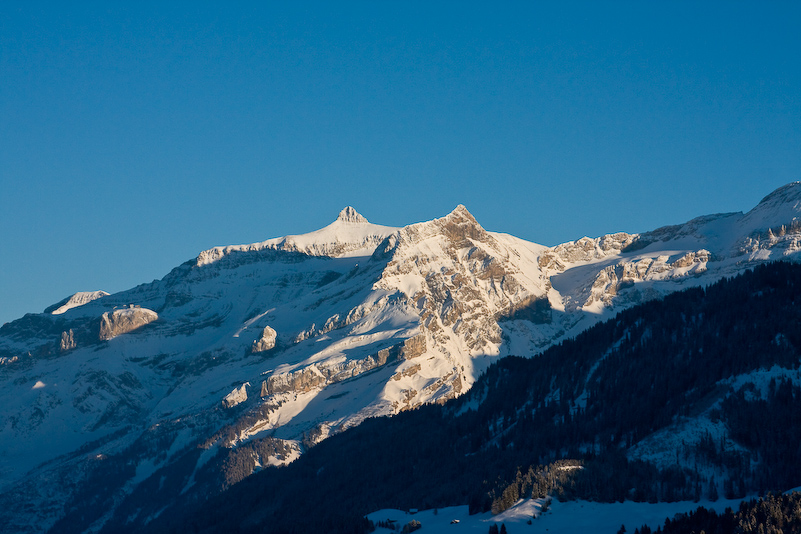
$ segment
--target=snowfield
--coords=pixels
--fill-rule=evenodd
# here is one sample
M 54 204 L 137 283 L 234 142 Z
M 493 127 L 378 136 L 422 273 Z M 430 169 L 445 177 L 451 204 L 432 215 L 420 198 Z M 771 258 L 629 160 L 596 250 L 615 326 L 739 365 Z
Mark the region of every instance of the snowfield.
M 520 501 L 513 507 L 500 514 L 494 516 L 490 513 L 468 515 L 468 506 L 460 506 L 415 512 L 387 509 L 370 513 L 366 517 L 375 523 L 392 520 L 399 531 L 413 519 L 421 523 L 420 533 L 442 534 L 457 534 L 461 533 L 486 534 L 492 524 L 505 524 L 509 534 L 545 533 L 552 534 L 616 534 L 623 524 L 629 533 L 646 524 L 654 530 L 663 525 L 666 518 L 672 518 L 677 514 L 693 511 L 700 506 L 722 512 L 728 507 L 736 511 L 741 500 L 691 501 L 652 504 L 629 501 L 618 503 L 603 503 L 584 501 L 573 501 L 561 502 L 552 498 L 546 512 L 541 513 L 545 499 L 526 499 Z M 396 530 L 379 527 L 374 531 L 378 534 L 390 533 Z

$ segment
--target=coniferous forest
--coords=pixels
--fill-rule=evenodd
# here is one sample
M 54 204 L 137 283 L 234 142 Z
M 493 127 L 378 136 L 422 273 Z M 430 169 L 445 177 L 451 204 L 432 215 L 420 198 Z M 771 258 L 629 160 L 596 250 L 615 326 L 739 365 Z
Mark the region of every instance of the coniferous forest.
M 503 358 L 493 365 L 467 394 L 444 405 L 429 405 L 389 418 L 376 418 L 323 441 L 287 467 L 264 469 L 201 503 L 159 488 L 133 494 L 106 526 L 104 532 L 367 532 L 371 527 L 363 515 L 382 508 L 419 509 L 469 504 L 471 512 L 502 511 L 522 497 L 551 495 L 559 499 L 667 501 L 728 497 L 787 490 L 801 482 L 801 391 L 798 372 L 801 350 L 801 265 L 775 262 L 705 288 L 693 288 L 630 309 L 541 354 Z M 691 424 L 701 415 L 728 428 L 728 440 L 710 435 L 675 447 L 667 460 L 654 465 L 632 453 L 643 440 L 674 425 Z M 152 510 L 138 517 L 157 517 L 146 525 L 125 520 L 133 510 Z M 763 384 L 747 376 L 772 369 L 770 383 Z M 177 505 L 164 511 L 158 507 L 177 498 Z M 71 531 L 63 523 L 56 531 Z
M 664 525 L 655 529 L 645 526 L 635 528 L 632 534 L 727 534 L 796 534 L 801 532 L 801 493 L 794 492 L 785 495 L 770 494 L 765 497 L 741 502 L 738 511 L 728 509 L 720 514 L 702 507 L 690 513 L 680 514 L 673 518 L 666 518 Z

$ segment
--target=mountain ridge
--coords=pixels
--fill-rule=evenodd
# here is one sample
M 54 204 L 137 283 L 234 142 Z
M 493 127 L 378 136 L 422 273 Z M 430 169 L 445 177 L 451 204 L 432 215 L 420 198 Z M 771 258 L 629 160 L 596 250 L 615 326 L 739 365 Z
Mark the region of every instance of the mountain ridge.
M 87 453 L 136 468 L 110 491 L 119 501 L 162 468 L 176 468 L 174 483 L 188 485 L 191 473 L 204 466 L 225 471 L 233 457 L 242 462 L 235 478 L 293 459 L 313 445 L 372 416 L 394 414 L 430 403 L 441 403 L 465 393 L 488 366 L 511 353 L 533 355 L 626 308 L 689 287 L 704 285 L 773 259 L 796 259 L 801 233 L 797 223 L 796 183 L 769 194 L 746 225 L 741 214 L 700 217 L 686 223 L 641 234 L 620 233 L 548 247 L 484 229 L 462 204 L 443 217 L 398 228 L 375 225 L 347 206 L 330 225 L 308 234 L 275 238 L 255 244 L 208 248 L 158 280 L 72 307 L 59 314 L 29 314 L 0 328 L 0 377 L 6 386 L 0 396 L 7 406 L 0 433 L 0 498 L 41 504 L 30 519 L 8 510 L 3 518 L 23 531 L 55 522 L 68 495 L 78 493 L 86 476 L 99 467 L 81 462 Z M 116 315 L 144 318 L 117 330 L 103 323 Z M 189 454 L 199 445 L 203 451 L 228 451 L 225 459 L 208 463 L 211 453 Z M 178 469 L 179 459 L 192 457 L 195 464 Z M 47 440 L 47 448 L 33 449 L 28 444 Z M 59 488 L 52 481 L 66 477 L 71 481 Z M 167 443 L 168 456 L 154 443 Z

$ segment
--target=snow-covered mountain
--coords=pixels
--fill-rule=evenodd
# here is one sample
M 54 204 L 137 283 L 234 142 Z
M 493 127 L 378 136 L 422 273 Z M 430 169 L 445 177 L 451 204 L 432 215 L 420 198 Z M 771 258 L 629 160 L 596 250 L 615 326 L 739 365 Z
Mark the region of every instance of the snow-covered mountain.
M 37 314 L 30 314 L 0 328 L 0 392 L 4 408 L 0 421 L 0 519 L 12 531 L 44 531 L 65 515 L 75 497 L 96 498 L 101 490 L 112 507 L 85 521 L 98 529 L 126 496 L 154 480 L 174 480 L 184 495 L 200 488 L 203 471 L 228 469 L 231 483 L 266 465 L 286 464 L 318 441 L 374 415 L 393 414 L 428 402 L 441 402 L 464 393 L 491 362 L 508 354 L 532 355 L 629 306 L 690 286 L 706 284 L 766 261 L 797 258 L 801 243 L 801 181 L 768 194 L 751 212 L 707 216 L 642 234 L 620 233 L 547 247 L 483 229 L 463 205 L 441 218 L 400 228 L 373 225 L 349 207 L 329 226 L 309 234 L 272 239 L 257 244 L 211 248 L 178 267 L 162 279 L 111 295 L 99 292 L 77 294 Z M 247 451 L 233 471 L 231 460 L 237 450 Z

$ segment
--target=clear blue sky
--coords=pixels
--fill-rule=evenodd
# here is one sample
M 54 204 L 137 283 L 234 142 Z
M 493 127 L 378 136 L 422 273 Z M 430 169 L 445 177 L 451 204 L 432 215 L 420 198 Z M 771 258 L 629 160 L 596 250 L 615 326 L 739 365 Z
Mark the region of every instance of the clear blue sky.
M 398 226 L 442 216 L 464 203 L 484 227 L 548 245 L 616 231 L 640 232 L 708 213 L 748 210 L 773 189 L 801 178 L 801 8 L 800 2 L 666 2 L 490 3 L 321 2 L 286 8 L 287 2 L 232 6 L 200 2 L 117 5 L 70 2 L 45 7 L 27 2 L 2 2 L 0 15 L 0 323 L 40 310 L 75 291 L 103 289 L 112 293 L 164 276 L 170 269 L 211 246 L 251 242 L 317 229 L 331 222 L 343 206 L 352 205 L 372 222 Z

